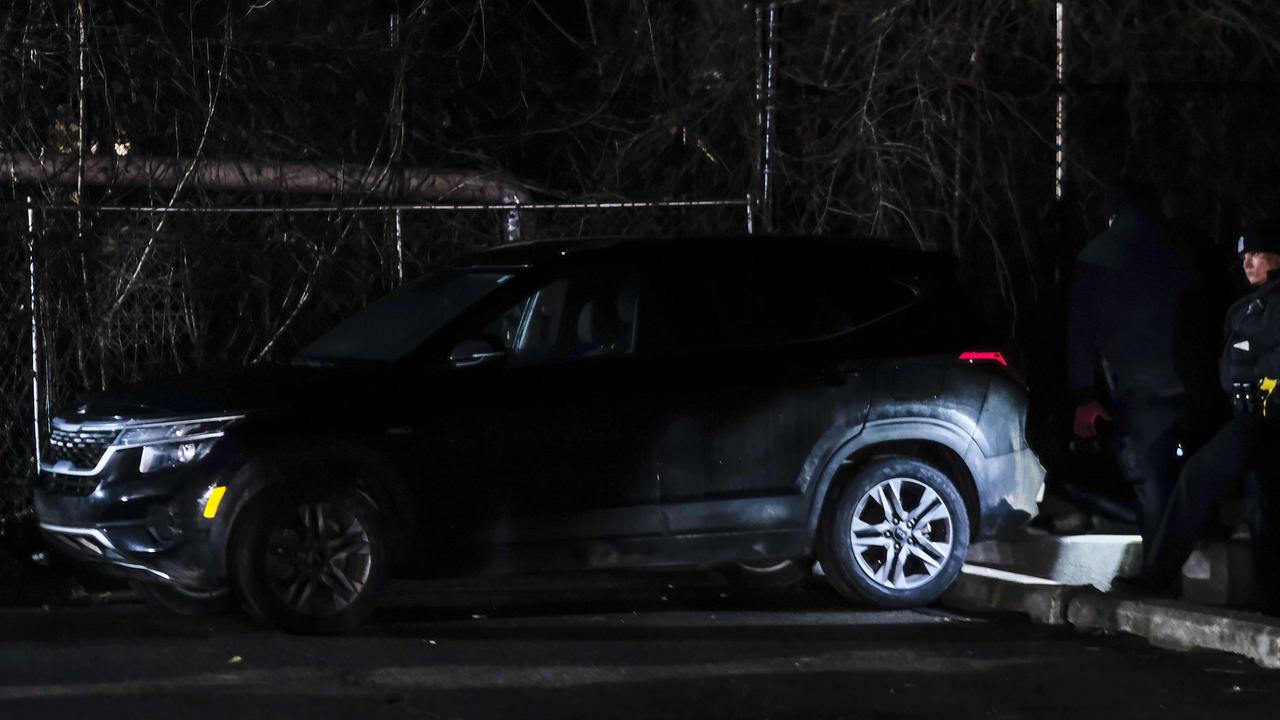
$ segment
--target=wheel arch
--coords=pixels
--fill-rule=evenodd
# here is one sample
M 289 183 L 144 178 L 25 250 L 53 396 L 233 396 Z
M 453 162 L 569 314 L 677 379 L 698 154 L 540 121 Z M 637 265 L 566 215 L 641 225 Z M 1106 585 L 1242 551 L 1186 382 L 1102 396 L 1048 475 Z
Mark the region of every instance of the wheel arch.
M 981 525 L 982 506 L 977 480 L 972 466 L 964 456 L 978 451 L 970 436 L 954 426 L 933 420 L 899 420 L 871 424 L 840 448 L 825 465 L 812 494 L 806 527 L 805 546 L 812 550 L 827 502 L 832 497 L 863 468 L 880 458 L 897 456 L 915 458 L 934 466 L 953 481 L 965 502 L 970 528 L 970 541 L 975 538 Z
M 323 463 L 334 470 L 337 478 L 356 476 L 355 485 L 365 492 L 379 509 L 384 509 L 392 537 L 391 552 L 393 569 L 401 568 L 409 561 L 407 540 L 414 536 L 415 515 L 412 510 L 411 492 L 405 478 L 386 457 L 368 444 L 347 438 L 319 438 L 279 438 L 256 449 L 252 454 L 252 458 L 238 476 L 237 497 L 225 527 L 225 541 L 222 545 L 224 574 L 229 579 L 234 578 L 234 541 L 243 511 L 264 491 L 288 480 L 308 465 Z

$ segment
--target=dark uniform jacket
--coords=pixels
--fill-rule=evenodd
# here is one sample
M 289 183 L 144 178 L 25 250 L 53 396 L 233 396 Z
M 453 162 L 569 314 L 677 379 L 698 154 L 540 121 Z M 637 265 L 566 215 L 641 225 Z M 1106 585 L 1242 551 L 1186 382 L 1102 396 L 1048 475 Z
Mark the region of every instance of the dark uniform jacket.
M 1227 312 L 1224 335 L 1226 339 L 1219 365 L 1221 386 L 1229 394 L 1233 393 L 1235 383 L 1246 383 L 1254 385 L 1264 377 L 1280 378 L 1280 271 L 1271 271 L 1266 283 L 1233 304 Z
M 1178 325 L 1187 297 L 1199 278 L 1191 264 L 1170 244 L 1161 223 L 1132 205 L 1118 214 L 1112 226 L 1088 243 L 1078 256 L 1071 291 L 1068 321 L 1068 384 L 1077 401 L 1095 395 L 1093 386 L 1095 370 L 1102 363 L 1116 401 L 1178 397 L 1186 390 L 1175 349 L 1180 342 Z M 1202 351 L 1212 357 L 1212 338 Z

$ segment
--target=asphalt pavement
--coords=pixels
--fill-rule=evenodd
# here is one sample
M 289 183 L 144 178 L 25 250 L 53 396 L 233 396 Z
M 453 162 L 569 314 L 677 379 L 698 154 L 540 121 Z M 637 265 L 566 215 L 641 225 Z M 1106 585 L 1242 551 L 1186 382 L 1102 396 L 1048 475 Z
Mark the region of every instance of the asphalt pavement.
M 1242 658 L 1219 653 L 1165 651 L 1130 636 L 1085 636 L 1068 629 L 1034 625 L 1017 616 L 966 617 L 938 610 L 885 611 L 853 607 L 816 582 L 800 590 L 744 593 L 704 576 L 595 576 L 401 584 L 370 624 L 355 635 L 325 638 L 284 636 L 237 616 L 196 620 L 159 615 L 139 603 L 117 602 L 91 607 L 0 610 L 0 718 L 237 718 L 705 718 L 1201 718 L 1206 717 L 1273 718 L 1280 703 L 1280 671 L 1267 671 Z

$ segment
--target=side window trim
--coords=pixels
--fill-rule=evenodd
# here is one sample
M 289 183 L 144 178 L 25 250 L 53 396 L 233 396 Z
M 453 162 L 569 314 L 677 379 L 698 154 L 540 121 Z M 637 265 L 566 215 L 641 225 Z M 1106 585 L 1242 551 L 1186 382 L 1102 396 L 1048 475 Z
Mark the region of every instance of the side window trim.
M 516 338 L 512 349 L 518 351 L 525 348 L 527 344 L 529 328 L 531 324 L 534 310 L 541 298 L 546 286 L 540 288 L 531 296 L 525 300 L 524 306 L 517 329 Z

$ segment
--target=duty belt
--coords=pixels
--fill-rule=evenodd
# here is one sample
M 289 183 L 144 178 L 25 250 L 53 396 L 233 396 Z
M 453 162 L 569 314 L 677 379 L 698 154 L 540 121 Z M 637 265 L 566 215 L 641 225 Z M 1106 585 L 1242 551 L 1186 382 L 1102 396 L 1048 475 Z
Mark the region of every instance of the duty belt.
M 1233 383 L 1233 405 L 1238 415 L 1250 415 L 1267 417 L 1271 397 L 1277 387 L 1277 378 L 1264 378 L 1257 382 Z

